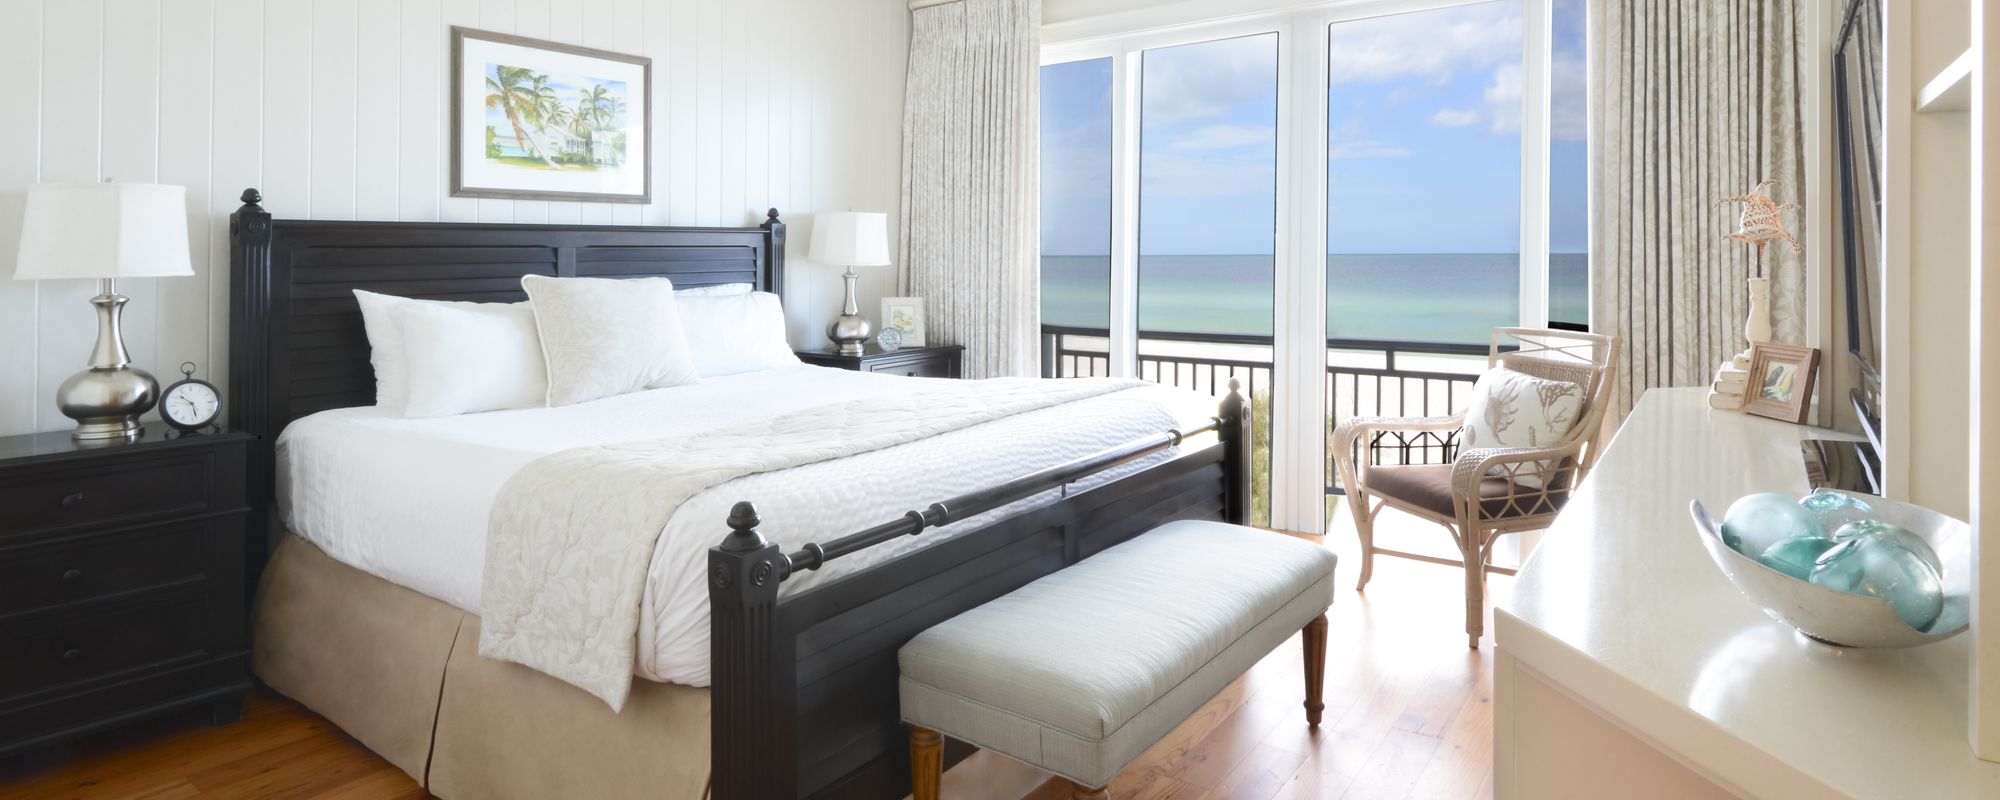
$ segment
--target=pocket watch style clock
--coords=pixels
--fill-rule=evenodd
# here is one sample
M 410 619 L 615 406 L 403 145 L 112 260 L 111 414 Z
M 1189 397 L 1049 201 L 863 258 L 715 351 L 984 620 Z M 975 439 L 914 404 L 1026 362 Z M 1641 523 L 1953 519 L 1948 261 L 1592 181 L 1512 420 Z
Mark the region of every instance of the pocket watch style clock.
M 185 362 L 180 366 L 185 379 L 170 386 L 163 392 L 159 407 L 163 420 L 176 429 L 192 432 L 212 426 L 219 415 L 221 404 L 219 393 L 211 383 L 191 377 L 196 368 L 192 362 Z

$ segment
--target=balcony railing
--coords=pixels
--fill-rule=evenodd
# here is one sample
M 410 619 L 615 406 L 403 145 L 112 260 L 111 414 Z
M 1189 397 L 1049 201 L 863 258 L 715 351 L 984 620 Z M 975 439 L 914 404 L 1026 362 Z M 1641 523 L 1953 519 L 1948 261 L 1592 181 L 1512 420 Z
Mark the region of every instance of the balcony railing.
M 1343 420 L 1357 416 L 1442 416 L 1458 411 L 1478 374 L 1485 369 L 1486 344 L 1328 338 L 1325 373 L 1327 405 L 1326 435 Z M 1243 381 L 1256 409 L 1254 438 L 1259 445 L 1267 444 L 1273 341 L 1271 336 L 1144 331 L 1138 334 L 1138 377 L 1220 397 L 1232 377 Z M 1086 377 L 1109 375 L 1108 330 L 1044 325 L 1042 362 L 1044 377 Z M 1368 444 L 1380 463 L 1447 464 L 1455 453 L 1455 436 L 1426 434 L 1407 438 L 1388 437 Z M 1341 494 L 1330 465 L 1325 471 L 1327 494 Z M 1260 482 L 1268 469 L 1268 446 L 1258 456 Z

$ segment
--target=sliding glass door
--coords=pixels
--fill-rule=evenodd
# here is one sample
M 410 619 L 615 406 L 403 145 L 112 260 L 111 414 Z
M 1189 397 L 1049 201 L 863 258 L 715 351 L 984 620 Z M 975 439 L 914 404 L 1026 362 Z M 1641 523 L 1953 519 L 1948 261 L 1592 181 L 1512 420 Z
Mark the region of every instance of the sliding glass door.
M 1574 0 L 1485 0 L 1481 2 L 1352 3 L 1053 44 L 1045 48 L 1042 78 L 1044 373 L 1051 376 L 1128 375 L 1220 395 L 1233 377 L 1250 389 L 1256 412 L 1257 521 L 1292 530 L 1322 530 L 1334 487 L 1324 437 L 1339 420 L 1358 414 L 1430 415 L 1458 410 L 1496 325 L 1587 324 L 1587 282 L 1583 252 L 1583 2 Z M 1444 448 L 1435 447 L 1411 459 L 1440 460 Z

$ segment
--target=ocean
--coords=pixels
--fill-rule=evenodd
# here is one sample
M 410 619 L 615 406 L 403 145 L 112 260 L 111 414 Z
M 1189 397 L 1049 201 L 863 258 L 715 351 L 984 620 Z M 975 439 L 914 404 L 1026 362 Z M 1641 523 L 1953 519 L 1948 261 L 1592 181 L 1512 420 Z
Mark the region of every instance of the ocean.
M 1329 254 L 1327 298 L 1329 337 L 1470 342 L 1487 342 L 1492 327 L 1518 324 L 1518 256 L 1510 253 L 1488 254 Z M 1141 257 L 1139 282 L 1141 330 L 1270 335 L 1272 327 L 1274 257 L 1267 255 L 1161 255 Z M 1109 258 L 1104 256 L 1042 256 L 1043 324 L 1098 328 L 1108 325 Z M 1588 319 L 1587 255 L 1579 253 L 1551 254 L 1551 319 L 1582 322 Z

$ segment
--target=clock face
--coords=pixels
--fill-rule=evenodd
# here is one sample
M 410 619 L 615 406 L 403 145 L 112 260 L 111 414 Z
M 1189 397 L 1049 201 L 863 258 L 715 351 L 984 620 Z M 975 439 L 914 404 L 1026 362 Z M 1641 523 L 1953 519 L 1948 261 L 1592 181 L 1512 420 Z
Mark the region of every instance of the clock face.
M 169 421 L 181 427 L 192 428 L 209 424 L 215 417 L 219 408 L 219 398 L 213 388 L 201 383 L 187 382 L 175 386 L 170 389 L 161 403 L 161 412 Z

